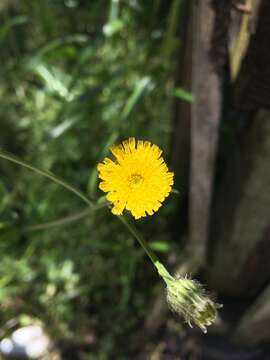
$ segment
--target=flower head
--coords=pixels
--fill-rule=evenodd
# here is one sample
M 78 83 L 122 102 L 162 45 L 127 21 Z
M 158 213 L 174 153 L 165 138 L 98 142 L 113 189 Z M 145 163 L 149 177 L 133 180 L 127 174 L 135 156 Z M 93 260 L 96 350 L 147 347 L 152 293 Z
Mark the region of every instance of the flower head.
M 161 156 L 162 151 L 155 145 L 147 141 L 137 141 L 132 137 L 119 145 L 111 147 L 111 151 L 117 160 L 106 158 L 98 166 L 99 177 L 102 180 L 99 186 L 101 190 L 108 193 L 107 198 L 113 205 L 112 212 L 117 215 L 121 215 L 124 209 L 129 210 L 136 220 L 147 215 L 151 215 L 158 210 L 164 200 L 171 192 L 173 181 L 173 173 L 168 171 L 168 168 Z
M 166 279 L 167 287 L 167 300 L 169 305 L 173 311 L 184 317 L 184 318 L 191 327 L 193 322 L 195 324 L 201 328 L 203 332 L 207 333 L 207 326 L 211 325 L 215 321 L 217 314 L 217 309 L 223 306 L 222 305 L 215 303 L 207 293 L 199 282 L 186 278 L 174 278 Z

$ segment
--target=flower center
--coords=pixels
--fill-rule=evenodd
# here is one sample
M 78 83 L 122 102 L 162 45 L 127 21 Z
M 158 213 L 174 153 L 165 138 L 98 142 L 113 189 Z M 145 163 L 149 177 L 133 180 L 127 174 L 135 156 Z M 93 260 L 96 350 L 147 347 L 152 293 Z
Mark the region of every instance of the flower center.
M 131 174 L 128 179 L 130 187 L 132 187 L 133 188 L 138 186 L 142 184 L 144 180 L 143 178 L 140 174 L 134 173 L 135 174 Z

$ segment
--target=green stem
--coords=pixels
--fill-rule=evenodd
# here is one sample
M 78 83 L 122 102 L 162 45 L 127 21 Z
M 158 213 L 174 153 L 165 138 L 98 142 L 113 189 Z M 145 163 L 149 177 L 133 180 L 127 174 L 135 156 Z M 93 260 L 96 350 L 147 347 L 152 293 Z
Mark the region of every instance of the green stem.
M 20 159 L 14 155 L 4 151 L 0 151 L 0 158 L 2 158 L 17 164 L 35 172 L 59 184 L 75 194 L 81 198 L 84 202 L 88 204 L 91 209 L 96 208 L 95 204 L 91 201 L 79 190 L 60 178 L 48 171 L 42 170 L 36 167 L 25 161 Z M 164 266 L 150 248 L 146 242 L 143 237 L 136 228 L 128 219 L 123 216 L 117 216 L 120 220 L 127 228 L 140 244 L 146 253 L 149 257 L 156 268 L 159 274 L 164 280 L 166 282 L 173 279 Z M 41 228 L 60 225 L 69 221 L 74 221 L 74 216 L 67 219 L 62 220 L 45 224 L 42 224 L 32 227 L 32 230 L 41 229 Z M 75 217 L 75 221 L 78 217 L 78 213 Z M 81 218 L 82 214 L 79 215 Z
M 90 208 L 88 208 L 78 213 L 67 216 L 56 220 L 38 224 L 28 226 L 22 229 L 26 232 L 30 232 L 33 231 L 42 230 L 54 227 L 65 225 L 72 222 L 80 219 L 88 215 L 90 211 Z
M 97 210 L 107 206 L 107 203 L 102 203 L 104 204 L 95 205 L 92 207 L 88 207 L 85 209 L 81 211 L 56 220 L 51 221 L 33 225 L 26 226 L 23 230 L 23 231 L 28 232 L 40 230 L 44 230 L 50 228 L 61 226 L 77 221 L 89 215 L 89 213 L 93 211 L 93 210 Z
M 122 215 L 117 216 L 119 219 L 136 239 L 142 247 L 156 268 L 159 274 L 164 280 L 166 283 L 166 280 L 171 280 L 173 279 L 171 275 L 168 272 L 164 265 L 160 262 L 158 258 L 151 249 L 145 240 L 143 236 L 136 228 L 127 218 Z
M 136 239 L 138 241 L 149 257 L 154 265 L 155 265 L 156 262 L 158 262 L 158 258 L 157 257 L 150 248 L 149 246 L 144 239 L 142 235 L 128 219 L 122 215 L 117 216 L 120 220 L 126 227 L 130 232 Z
M 0 152 L 0 157 L 7 160 L 22 166 L 39 174 L 43 176 L 48 178 L 56 183 L 57 183 L 64 187 L 78 196 L 87 204 L 91 207 L 94 207 L 94 203 L 85 196 L 82 192 L 71 185 L 64 180 L 50 172 L 38 168 L 25 161 L 20 159 L 14 155 L 9 153 L 2 150 Z

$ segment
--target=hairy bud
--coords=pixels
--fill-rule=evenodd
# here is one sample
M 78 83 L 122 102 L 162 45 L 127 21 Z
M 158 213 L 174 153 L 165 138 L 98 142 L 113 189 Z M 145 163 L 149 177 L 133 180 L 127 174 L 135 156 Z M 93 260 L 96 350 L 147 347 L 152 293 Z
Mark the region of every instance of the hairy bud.
M 172 278 L 166 279 L 167 289 L 167 300 L 170 307 L 173 311 L 184 317 L 185 321 L 192 327 L 192 324 L 196 324 L 205 334 L 207 331 L 207 326 L 211 325 L 215 321 L 217 314 L 217 309 L 223 306 L 222 305 L 215 303 L 208 293 L 204 289 L 202 285 L 197 281 L 186 278 Z

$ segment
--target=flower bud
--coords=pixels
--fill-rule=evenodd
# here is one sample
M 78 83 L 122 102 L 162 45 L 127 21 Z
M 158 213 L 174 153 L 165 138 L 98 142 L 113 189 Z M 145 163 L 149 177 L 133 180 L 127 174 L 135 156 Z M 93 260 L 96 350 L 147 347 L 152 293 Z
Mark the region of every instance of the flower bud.
M 205 334 L 207 331 L 207 326 L 211 325 L 215 321 L 217 314 L 217 309 L 223 306 L 222 305 L 215 303 L 199 282 L 186 278 L 175 278 L 171 277 L 171 279 L 166 279 L 167 289 L 167 301 L 171 309 L 175 312 L 184 317 L 185 321 L 192 327 L 192 324 L 196 324 Z

